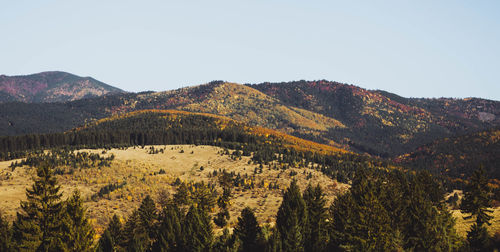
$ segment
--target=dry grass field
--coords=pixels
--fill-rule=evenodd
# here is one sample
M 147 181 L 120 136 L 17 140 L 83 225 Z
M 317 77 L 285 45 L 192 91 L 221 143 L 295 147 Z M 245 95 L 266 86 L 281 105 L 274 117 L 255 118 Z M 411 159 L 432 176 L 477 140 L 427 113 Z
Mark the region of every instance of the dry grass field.
M 247 206 L 254 208 L 260 224 L 274 223 L 276 213 L 281 203 L 282 189 L 286 188 L 291 180 L 290 171 L 298 173 L 292 177 L 297 179 L 299 186 L 303 189 L 310 183 L 314 184 L 319 183 L 326 192 L 329 203 L 340 193 L 348 189 L 347 184 L 342 184 L 325 176 L 314 169 L 299 167 L 286 170 L 274 170 L 264 165 L 261 173 L 253 174 L 258 165 L 249 164 L 250 157 L 233 160 L 229 155 L 222 155 L 223 149 L 211 146 L 178 145 L 154 146 L 163 149 L 163 153 L 149 154 L 149 146 L 124 149 L 114 149 L 105 151 L 104 156 L 114 154 L 115 158 L 110 167 L 81 169 L 77 169 L 73 174 L 57 175 L 58 180 L 65 197 L 69 196 L 71 192 L 76 188 L 80 190 L 85 201 L 89 216 L 97 232 L 101 233 L 114 213 L 125 219 L 134 209 L 138 207 L 142 199 L 148 194 L 158 201 L 161 194 L 174 194 L 176 188 L 173 184 L 177 178 L 186 182 L 194 182 L 217 183 L 217 177 L 211 176 L 214 170 L 222 170 L 248 176 L 247 182 L 253 181 L 255 188 L 246 190 L 241 187 L 233 188 L 233 196 L 231 200 L 229 227 L 234 225 L 241 210 Z M 25 199 L 25 189 L 33 183 L 31 179 L 35 174 L 35 170 L 28 167 L 17 168 L 12 172 L 9 166 L 12 161 L 0 162 L 0 210 L 7 216 L 9 220 L 13 220 L 20 205 L 20 201 Z M 459 210 L 452 210 L 453 215 L 456 219 L 456 230 L 464 238 L 473 220 L 464 220 Z M 121 184 L 125 182 L 124 186 L 104 196 L 94 200 L 90 198 L 103 187 L 110 184 Z M 500 207 L 494 210 L 495 217 L 489 229 L 490 233 L 500 232 Z M 269 189 L 268 184 L 278 183 L 280 189 Z M 80 150 L 95 153 L 103 153 L 104 149 L 98 150 Z M 311 178 L 307 179 L 308 172 L 312 174 Z M 160 175 L 160 170 L 166 172 Z M 222 189 L 217 187 L 220 194 Z
M 453 217 L 457 218 L 456 219 L 456 227 L 457 233 L 461 236 L 465 237 L 467 236 L 467 232 L 474 221 L 474 219 L 472 219 L 464 220 L 463 217 L 466 216 L 459 211 L 461 210 L 452 210 Z M 488 230 L 491 235 L 493 235 L 496 233 L 500 233 L 500 208 L 495 208 L 493 213 L 494 218 L 493 219 L 490 226 L 488 226 Z
M 134 209 L 138 207 L 142 199 L 148 194 L 158 201 L 159 194 L 167 193 L 171 195 L 175 192 L 174 181 L 179 177 L 182 181 L 205 182 L 216 183 L 217 177 L 211 176 L 214 170 L 222 170 L 248 176 L 248 182 L 253 181 L 255 185 L 255 189 L 245 190 L 241 187 L 234 188 L 230 210 L 231 218 L 229 222 L 230 226 L 234 225 L 240 212 L 244 207 L 249 206 L 255 209 L 257 217 L 262 224 L 275 222 L 274 218 L 281 202 L 282 190 L 288 186 L 291 180 L 290 171 L 298 173 L 292 177 L 297 178 L 299 186 L 303 189 L 310 183 L 319 183 L 325 191 L 330 202 L 341 192 L 347 190 L 348 186 L 337 182 L 327 177 L 320 172 L 310 168 L 291 168 L 287 170 L 274 170 L 264 165 L 262 173 L 254 174 L 254 170 L 259 165 L 249 164 L 249 156 L 234 161 L 229 155 L 221 155 L 223 149 L 211 146 L 175 145 L 154 147 L 164 149 L 163 153 L 153 154 L 148 154 L 149 146 L 124 149 L 114 149 L 106 151 L 104 155 L 114 154 L 115 158 L 110 167 L 81 169 L 76 169 L 74 174 L 56 175 L 65 197 L 69 196 L 72 190 L 76 188 L 80 190 L 84 199 L 90 217 L 98 233 L 102 231 L 114 213 L 122 217 L 127 217 Z M 25 189 L 33 183 L 31 179 L 35 173 L 34 169 L 27 167 L 17 168 L 12 172 L 9 166 L 12 161 L 0 162 L 0 210 L 7 215 L 10 220 L 14 220 L 15 212 L 19 210 L 20 201 L 25 199 Z M 120 184 L 126 182 L 124 186 L 100 198 L 92 200 L 91 196 L 95 194 L 103 187 L 112 183 Z M 279 184 L 279 189 L 267 189 L 270 182 Z M 80 150 L 91 152 L 104 153 L 100 150 Z M 313 175 L 308 179 L 304 171 Z M 161 168 L 166 172 L 160 174 Z M 222 189 L 217 187 L 220 194 Z

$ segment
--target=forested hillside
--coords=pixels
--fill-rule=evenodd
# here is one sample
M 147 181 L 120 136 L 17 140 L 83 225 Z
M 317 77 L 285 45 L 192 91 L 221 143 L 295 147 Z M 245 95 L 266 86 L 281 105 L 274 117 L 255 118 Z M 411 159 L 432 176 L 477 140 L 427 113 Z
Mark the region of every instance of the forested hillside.
M 444 137 L 454 136 L 486 129 L 500 124 L 500 102 L 480 99 L 414 99 L 404 98 L 394 94 L 382 91 L 372 91 L 360 88 L 356 86 L 322 80 L 324 81 L 303 81 L 276 83 L 265 83 L 249 86 L 261 91 L 287 105 L 305 109 L 337 120 L 346 127 L 331 128 L 317 137 L 309 137 L 323 143 L 327 139 L 349 146 L 356 150 L 382 156 L 391 156 L 408 152 L 422 145 Z
M 483 166 L 490 179 L 500 179 L 500 129 L 493 129 L 463 136 L 442 139 L 421 147 L 411 153 L 403 155 L 394 160 L 398 163 L 406 165 L 415 169 L 431 171 L 433 173 L 458 178 L 468 178 L 472 173 L 475 167 Z
M 13 103 L 0 104 L 0 134 L 5 135 L 57 132 L 74 128 L 104 117 L 144 109 L 176 109 L 222 115 L 251 125 L 275 129 L 285 133 L 317 142 L 347 149 L 357 152 L 386 157 L 400 155 L 414 150 L 418 147 L 444 137 L 450 137 L 485 130 L 500 125 L 500 102 L 480 99 L 421 99 L 405 98 L 382 91 L 370 91 L 351 85 L 325 81 L 304 81 L 284 83 L 266 83 L 247 86 L 217 81 L 208 84 L 164 92 L 149 92 L 134 94 L 128 93 L 62 103 L 36 105 Z

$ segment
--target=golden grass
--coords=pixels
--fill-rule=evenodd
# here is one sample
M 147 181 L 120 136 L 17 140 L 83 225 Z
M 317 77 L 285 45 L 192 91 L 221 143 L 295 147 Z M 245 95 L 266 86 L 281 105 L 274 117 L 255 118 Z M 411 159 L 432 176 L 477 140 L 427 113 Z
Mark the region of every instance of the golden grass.
M 257 165 L 248 164 L 250 157 L 244 157 L 240 160 L 232 160 L 228 155 L 220 155 L 221 148 L 210 146 L 176 145 L 168 146 L 155 146 L 155 148 L 165 148 L 164 153 L 154 154 L 147 154 L 149 146 L 145 148 L 133 147 L 125 150 L 115 149 L 107 151 L 107 155 L 114 154 L 115 158 L 110 167 L 96 168 L 77 170 L 71 175 L 57 176 L 65 197 L 69 196 L 71 191 L 77 188 L 81 191 L 89 216 L 99 234 L 104 228 L 114 213 L 125 218 L 138 206 L 143 198 L 148 194 L 156 200 L 160 191 L 172 194 L 176 191 L 172 184 L 176 178 L 186 181 L 200 181 L 216 183 L 217 178 L 209 176 L 214 170 L 225 169 L 229 172 L 233 171 L 237 174 L 252 176 Z M 291 181 L 290 170 L 299 173 L 293 177 L 298 180 L 299 185 L 303 190 L 309 182 L 314 184 L 319 183 L 324 189 L 327 195 L 327 199 L 331 202 L 338 193 L 347 190 L 347 185 L 338 183 L 314 169 L 306 168 L 291 168 L 285 171 L 269 169 L 266 165 L 261 174 L 256 174 L 254 179 L 255 189 L 249 190 L 233 189 L 232 204 L 230 208 L 230 226 L 235 224 L 241 210 L 247 206 L 254 208 L 261 224 L 274 222 L 275 215 L 281 202 L 281 190 L 287 187 Z M 15 218 L 15 212 L 19 210 L 19 203 L 26 198 L 25 189 L 32 184 L 31 178 L 34 174 L 34 170 L 26 167 L 18 168 L 12 173 L 8 167 L 12 161 L 0 162 L 0 178 L 5 178 L 0 181 L 0 210 L 6 214 L 11 221 Z M 120 183 L 124 181 L 128 182 L 123 188 L 113 191 L 109 195 L 94 201 L 89 198 L 104 186 L 110 183 Z M 259 188 L 261 180 L 266 184 L 277 182 L 281 189 Z M 312 172 L 312 179 L 307 180 L 303 171 Z M 101 153 L 104 150 L 81 150 Z M 157 174 L 161 169 L 165 169 L 166 174 Z M 220 193 L 222 188 L 216 188 Z M 6 179 L 8 173 L 10 178 Z
M 460 236 L 465 237 L 467 236 L 467 231 L 469 231 L 471 226 L 475 219 L 471 219 L 465 220 L 463 218 L 465 215 L 460 212 L 460 210 L 451 210 L 452 214 L 456 219 L 456 228 L 457 232 Z M 488 230 L 491 235 L 496 234 L 494 233 L 500 232 L 500 208 L 495 208 L 493 213 L 493 219 L 490 226 L 488 226 Z

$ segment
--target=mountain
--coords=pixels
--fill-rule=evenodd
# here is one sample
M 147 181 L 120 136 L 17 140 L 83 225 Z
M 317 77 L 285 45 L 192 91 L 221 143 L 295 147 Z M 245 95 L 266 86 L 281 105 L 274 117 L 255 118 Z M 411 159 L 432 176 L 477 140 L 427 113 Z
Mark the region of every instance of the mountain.
M 474 170 L 483 165 L 490 179 L 500 179 L 500 170 L 497 168 L 500 167 L 500 128 L 488 130 L 462 136 L 440 139 L 420 147 L 416 150 L 408 154 L 403 155 L 395 159 L 395 162 L 401 165 L 406 165 L 414 169 L 425 169 L 434 173 L 456 178 L 466 178 L 470 176 Z
M 16 101 L 30 103 L 38 103 L 43 102 L 47 103 L 54 102 L 63 102 L 76 100 L 84 98 L 95 97 L 113 93 L 123 93 L 123 90 L 113 87 L 90 77 L 81 77 L 65 72 L 52 71 L 50 72 L 45 72 L 23 76 L 12 76 L 0 75 L 0 103 L 11 102 Z
M 341 83 L 325 81 L 302 81 L 283 83 L 265 83 L 253 85 L 243 85 L 219 81 L 202 85 L 163 92 L 129 93 L 109 95 L 63 103 L 41 104 L 10 103 L 0 104 L 0 135 L 59 132 L 77 127 L 101 118 L 137 110 L 152 109 L 172 109 L 221 115 L 251 125 L 274 129 L 295 136 L 336 147 L 383 157 L 396 156 L 410 152 L 423 145 L 445 137 L 450 137 L 472 133 L 500 126 L 500 102 L 481 99 L 423 99 L 405 98 L 383 91 L 373 91 Z
M 314 140 L 321 142 L 332 140 L 342 145 L 350 145 L 354 150 L 382 156 L 392 156 L 410 151 L 417 147 L 440 138 L 470 133 L 491 128 L 500 125 L 500 102 L 474 98 L 470 99 L 420 99 L 404 98 L 388 92 L 367 90 L 356 86 L 327 81 L 298 81 L 282 83 L 265 83 L 248 86 L 258 90 L 278 100 L 287 106 L 292 106 L 335 119 L 341 123 L 344 127 L 331 128 Z

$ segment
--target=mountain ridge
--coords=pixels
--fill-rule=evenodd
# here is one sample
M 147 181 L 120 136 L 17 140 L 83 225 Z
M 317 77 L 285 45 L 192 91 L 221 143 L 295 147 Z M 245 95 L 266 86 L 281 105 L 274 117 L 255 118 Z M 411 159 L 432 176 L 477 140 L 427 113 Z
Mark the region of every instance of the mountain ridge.
M 464 99 L 438 98 L 440 99 L 406 98 L 382 90 L 368 90 L 353 85 L 321 80 L 319 81 L 301 81 L 244 85 L 222 81 L 213 81 L 206 84 L 160 92 L 120 93 L 62 103 L 42 104 L 8 103 L 0 104 L 0 135 L 12 135 L 57 132 L 71 129 L 99 119 L 118 114 L 147 109 L 173 109 L 222 115 L 248 124 L 277 130 L 294 136 L 348 150 L 383 157 L 393 157 L 413 151 L 420 146 L 430 143 L 438 139 L 468 134 L 500 126 L 500 102 L 476 98 Z
M 14 76 L 0 75 L 0 103 L 17 101 L 30 103 L 51 102 L 63 102 L 76 100 L 84 98 L 95 97 L 113 93 L 121 93 L 125 91 L 107 84 L 90 77 L 81 77 L 70 73 L 59 71 L 48 71 L 39 73 L 27 75 L 20 75 Z

